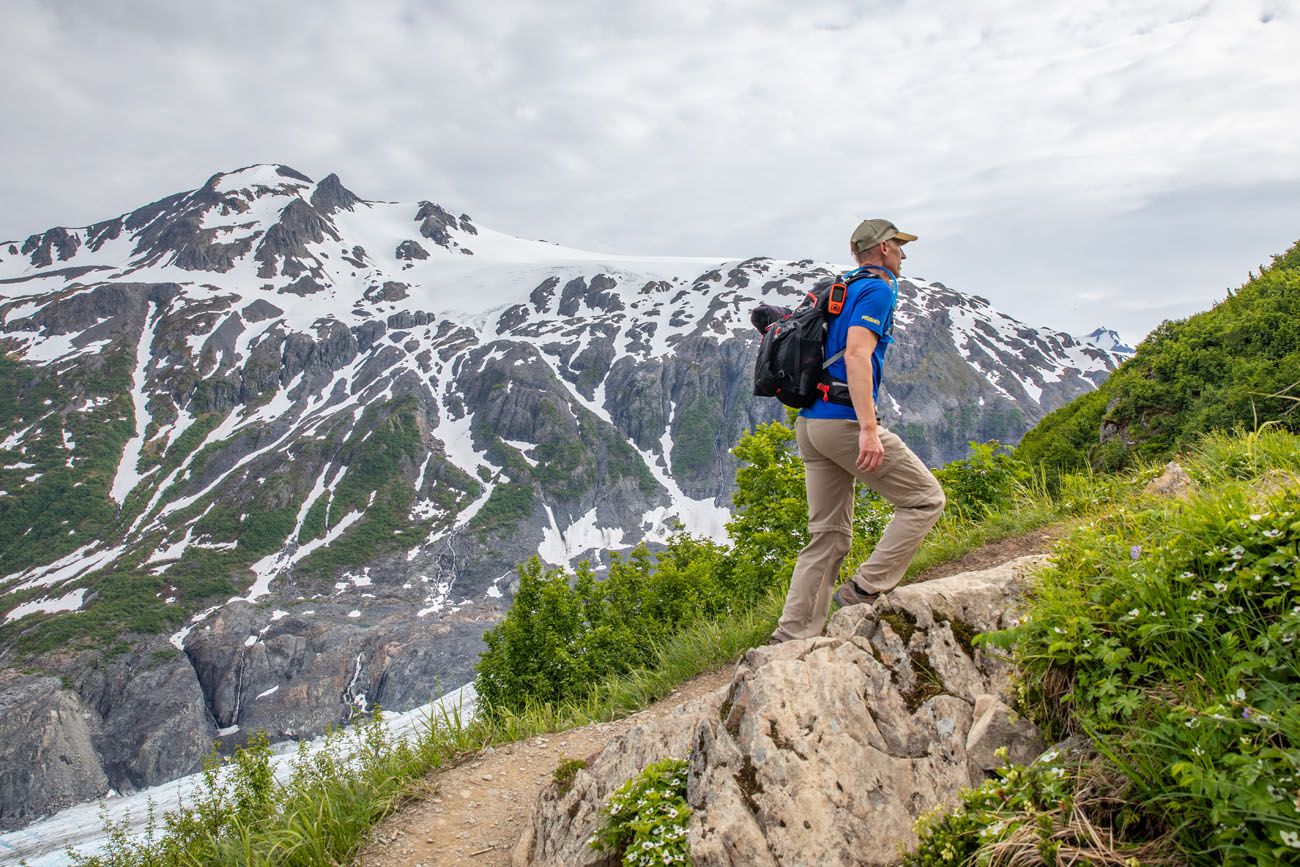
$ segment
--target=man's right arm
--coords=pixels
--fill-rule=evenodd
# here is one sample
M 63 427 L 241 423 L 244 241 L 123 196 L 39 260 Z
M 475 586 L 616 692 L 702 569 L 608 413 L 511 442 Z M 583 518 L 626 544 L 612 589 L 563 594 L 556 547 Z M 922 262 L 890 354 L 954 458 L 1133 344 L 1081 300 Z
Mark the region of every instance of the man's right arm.
M 860 471 L 872 472 L 880 467 L 884 456 L 884 449 L 879 437 L 873 394 L 873 383 L 872 356 L 879 340 L 879 336 L 866 327 L 851 325 L 848 329 L 845 356 L 847 378 L 850 395 L 859 424 L 857 466 Z

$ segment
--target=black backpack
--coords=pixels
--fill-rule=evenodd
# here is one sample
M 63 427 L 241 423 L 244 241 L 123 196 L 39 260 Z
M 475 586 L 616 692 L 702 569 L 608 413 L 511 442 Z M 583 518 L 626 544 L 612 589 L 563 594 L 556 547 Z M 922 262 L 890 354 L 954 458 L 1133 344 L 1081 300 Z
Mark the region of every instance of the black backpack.
M 794 309 L 763 304 L 755 307 L 751 313 L 751 323 L 762 333 L 754 370 L 754 395 L 759 396 L 774 396 L 787 406 L 800 409 L 807 408 L 818 400 L 852 406 L 847 383 L 832 380 L 826 369 L 845 354 L 843 350 L 828 359 L 824 358 L 824 348 L 830 318 L 841 313 L 849 284 L 872 275 L 860 273 L 847 280 L 836 278 L 824 280 L 807 293 L 800 305 Z

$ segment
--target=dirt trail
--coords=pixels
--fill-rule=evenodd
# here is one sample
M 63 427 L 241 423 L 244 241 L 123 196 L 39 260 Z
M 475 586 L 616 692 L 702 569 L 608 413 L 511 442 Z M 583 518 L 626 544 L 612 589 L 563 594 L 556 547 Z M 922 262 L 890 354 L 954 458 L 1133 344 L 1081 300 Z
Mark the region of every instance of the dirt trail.
M 509 865 L 511 853 L 541 789 L 550 782 L 556 768 L 565 758 L 587 758 L 599 752 L 610 740 L 646 718 L 666 714 L 685 702 L 719 688 L 730 681 L 734 667 L 729 665 L 688 680 L 659 702 L 629 717 L 487 749 L 468 762 L 430 777 L 417 797 L 401 807 L 374 830 L 370 843 L 356 862 L 359 867 L 441 867 L 445 865 L 475 865 L 479 867 L 503 867 Z
M 356 861 L 357 867 L 440 867 L 463 864 L 478 867 L 505 867 L 537 797 L 564 758 L 590 758 L 614 738 L 647 717 L 667 714 L 685 702 L 722 686 L 730 681 L 734 666 L 728 665 L 687 681 L 659 702 L 622 720 L 593 725 L 488 749 L 462 764 L 429 777 L 415 797 L 382 822 L 372 833 L 371 842 Z M 1050 528 L 989 544 L 918 575 L 915 580 L 927 580 L 990 567 L 1027 554 L 1046 552 L 1061 530 Z

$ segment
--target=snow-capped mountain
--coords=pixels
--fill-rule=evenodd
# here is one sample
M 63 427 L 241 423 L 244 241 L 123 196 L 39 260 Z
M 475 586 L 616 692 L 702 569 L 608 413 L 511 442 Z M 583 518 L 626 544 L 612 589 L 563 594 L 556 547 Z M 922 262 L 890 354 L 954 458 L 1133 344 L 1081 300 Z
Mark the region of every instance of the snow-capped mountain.
M 1075 337 L 1076 342 L 1098 347 L 1118 357 L 1125 358 L 1132 356 L 1135 352 L 1134 348 L 1126 344 L 1117 331 L 1101 326 L 1085 335 Z
M 483 632 L 505 609 L 517 563 L 533 554 L 558 565 L 663 538 L 673 524 L 721 538 L 735 467 L 729 449 L 744 429 L 784 414 L 778 403 L 750 396 L 754 338 L 747 311 L 760 300 L 796 299 L 832 266 L 806 262 L 603 255 L 499 233 L 434 204 L 362 201 L 331 175 L 318 183 L 287 167 L 262 165 L 214 176 L 201 187 L 85 228 L 56 228 L 0 246 L 0 708 L 23 708 L 0 718 L 0 759 L 33 772 L 19 796 L 0 804 L 0 826 L 11 826 L 81 798 L 154 784 L 195 769 L 214 736 L 232 743 L 258 727 L 281 739 L 310 735 L 373 706 L 406 709 L 470 678 Z M 968 439 L 1015 441 L 1035 420 L 1106 378 L 1118 356 L 1048 329 L 1029 327 L 938 283 L 904 279 L 881 411 L 932 465 L 963 455 Z M 46 760 L 52 742 L 67 761 Z

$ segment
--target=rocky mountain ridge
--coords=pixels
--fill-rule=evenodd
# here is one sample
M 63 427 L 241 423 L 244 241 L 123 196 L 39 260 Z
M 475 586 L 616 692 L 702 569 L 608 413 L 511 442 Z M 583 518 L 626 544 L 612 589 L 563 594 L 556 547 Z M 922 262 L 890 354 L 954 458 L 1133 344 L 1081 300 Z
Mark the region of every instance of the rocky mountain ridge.
M 638 258 L 593 253 L 504 235 L 438 205 L 367 202 L 331 175 L 318 183 L 284 166 L 252 166 L 90 227 L 52 229 L 0 246 L 0 663 L 0 825 L 12 826 L 79 799 L 152 785 L 194 769 L 214 736 L 231 745 L 260 727 L 277 739 L 306 736 L 373 708 L 407 709 L 470 677 L 483 632 L 507 605 L 515 563 L 535 554 L 558 565 L 664 537 L 675 523 L 721 539 L 735 467 L 729 448 L 744 429 L 783 415 L 778 404 L 749 395 L 754 339 L 747 310 L 760 299 L 793 302 L 829 268 L 810 261 Z M 1104 379 L 1117 357 L 1046 329 L 1033 329 L 941 284 L 903 279 L 882 409 L 886 421 L 934 465 L 964 454 L 968 439 L 1015 441 L 1038 418 Z

